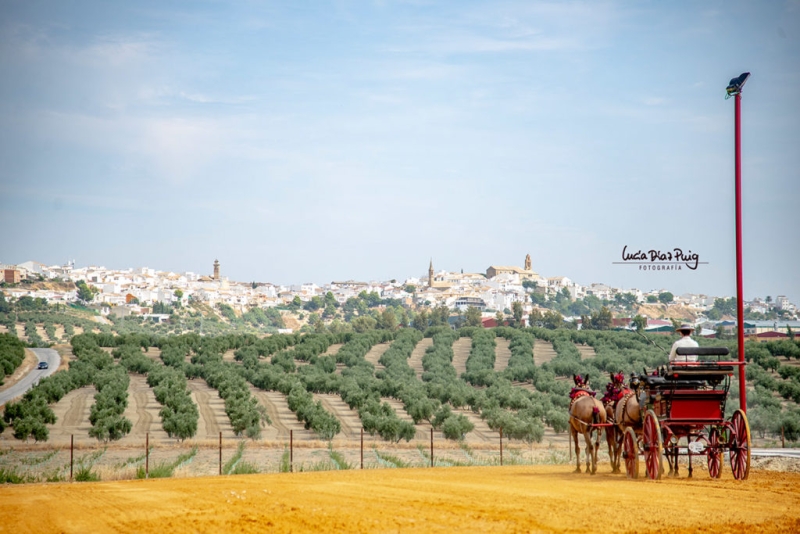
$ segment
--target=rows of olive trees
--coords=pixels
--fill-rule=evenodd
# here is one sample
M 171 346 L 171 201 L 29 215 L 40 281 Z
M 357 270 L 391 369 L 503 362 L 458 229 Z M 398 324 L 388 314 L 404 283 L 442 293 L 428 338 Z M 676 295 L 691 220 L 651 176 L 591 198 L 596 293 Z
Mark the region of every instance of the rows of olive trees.
M 475 386 L 488 386 L 493 382 L 495 375 L 494 371 L 496 342 L 495 341 L 495 332 L 492 330 L 478 329 L 471 329 L 461 328 L 461 334 L 470 333 L 472 342 L 470 353 L 465 365 L 466 371 L 462 377 L 466 381 Z
M 406 329 L 398 333 L 395 340 L 386 352 L 380 357 L 379 361 L 385 368 L 375 375 L 380 380 L 382 396 L 396 398 L 402 402 L 406 411 L 416 424 L 431 420 L 440 403 L 435 400 L 429 398 L 424 384 L 416 378 L 416 373 L 408 364 L 408 360 L 416 345 L 423 339 L 423 335 L 420 331 L 413 329 Z
M 94 382 L 97 392 L 94 397 L 95 402 L 90 411 L 90 422 L 93 426 L 89 431 L 89 435 L 103 441 L 111 441 L 120 439 L 129 433 L 133 427 L 130 420 L 124 417 L 124 411 L 128 404 L 128 388 L 130 379 L 125 368 L 119 365 L 110 365 L 96 373 Z
M 422 379 L 427 383 L 426 388 L 429 397 L 437 399 L 442 403 L 431 421 L 432 426 L 437 430 L 441 430 L 448 439 L 462 439 L 466 434 L 474 429 L 474 425 L 464 414 L 453 414 L 450 407 L 459 408 L 468 404 L 475 390 L 462 381 L 458 380 L 457 374 L 452 364 L 454 355 L 452 345 L 460 335 L 445 327 L 432 332 L 432 345 L 427 348 L 422 360 L 423 370 Z
M 7 403 L 3 418 L 5 422 L 13 426 L 15 438 L 22 440 L 32 437 L 37 441 L 46 441 L 50 435 L 46 425 L 56 423 L 55 415 L 49 405 L 58 401 L 71 391 L 94 383 L 99 373 L 114 366 L 113 358 L 98 347 L 94 340 L 88 337 L 76 336 L 73 340 L 73 353 L 76 359 L 70 363 L 69 370 L 56 373 L 40 380 L 38 384 L 26 393 L 20 401 Z M 104 421 L 99 412 L 97 421 L 102 425 Z
M 9 334 L 4 333 L 0 335 L 0 385 L 3 385 L 4 377 L 11 375 L 21 364 L 24 359 L 24 352 L 25 344 L 20 341 L 16 337 Z
M 377 434 L 386 440 L 396 442 L 402 439 L 408 441 L 414 437 L 415 433 L 414 425 L 399 418 L 395 410 L 387 403 L 381 400 L 382 392 L 380 380 L 375 377 L 374 368 L 364 357 L 375 344 L 392 340 L 395 336 L 390 331 L 379 330 L 353 336 L 339 351 L 336 356 L 337 361 L 346 365 L 337 384 L 337 391 L 345 402 L 353 409 L 357 409 L 364 429 L 371 435 Z
M 145 347 L 141 345 L 148 340 L 143 339 L 128 339 L 128 343 L 120 346 L 113 351 L 113 355 L 128 372 L 147 376 L 147 382 L 153 389 L 155 398 L 162 406 L 159 413 L 164 431 L 171 437 L 183 440 L 193 437 L 197 431 L 199 415 L 198 408 L 191 398 L 186 377 L 182 370 L 159 364 L 146 356 L 142 351 Z

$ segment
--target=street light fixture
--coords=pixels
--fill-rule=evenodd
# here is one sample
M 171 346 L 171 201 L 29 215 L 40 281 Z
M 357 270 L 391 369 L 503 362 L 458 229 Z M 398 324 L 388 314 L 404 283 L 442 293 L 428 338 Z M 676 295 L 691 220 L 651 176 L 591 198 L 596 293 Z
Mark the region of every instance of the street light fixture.
M 743 87 L 750 76 L 750 72 L 745 72 L 739 76 L 730 80 L 728 87 L 726 89 L 726 100 L 732 96 L 739 95 L 741 92 Z
M 741 92 L 750 75 L 748 71 L 735 78 L 731 79 L 726 90 L 726 98 L 735 97 L 735 209 L 736 243 L 737 310 L 737 341 L 739 361 L 739 393 L 741 410 L 746 413 L 745 360 L 744 347 L 744 313 L 742 259 L 742 222 L 741 217 L 742 205 L 741 182 Z

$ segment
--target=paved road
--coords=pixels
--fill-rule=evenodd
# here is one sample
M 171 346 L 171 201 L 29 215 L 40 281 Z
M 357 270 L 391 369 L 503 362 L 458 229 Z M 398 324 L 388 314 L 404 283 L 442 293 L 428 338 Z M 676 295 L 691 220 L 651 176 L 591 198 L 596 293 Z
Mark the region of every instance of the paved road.
M 752 456 L 769 457 L 779 457 L 800 458 L 800 449 L 790 449 L 774 448 L 768 449 L 754 448 L 750 450 Z
M 60 356 L 54 349 L 40 348 L 35 349 L 31 349 L 37 356 L 39 362 L 46 361 L 50 368 L 43 370 L 39 370 L 35 368 L 26 375 L 18 382 L 6 390 L 0 393 L 0 406 L 22 395 L 42 378 L 50 375 L 56 372 L 60 364 Z

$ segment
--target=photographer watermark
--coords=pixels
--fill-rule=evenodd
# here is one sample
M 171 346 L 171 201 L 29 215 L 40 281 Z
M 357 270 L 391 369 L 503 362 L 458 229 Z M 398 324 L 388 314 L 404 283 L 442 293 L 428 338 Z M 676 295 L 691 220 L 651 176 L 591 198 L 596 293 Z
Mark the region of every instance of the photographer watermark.
M 626 244 L 622 250 L 622 261 L 611 262 L 614 264 L 631 265 L 637 265 L 639 270 L 647 270 L 668 271 L 681 270 L 685 267 L 691 270 L 696 270 L 699 265 L 707 265 L 709 262 L 702 262 L 698 253 L 694 253 L 690 250 L 684 252 L 684 250 L 676 247 L 670 251 L 663 252 L 659 250 L 652 249 L 647 251 L 639 250 L 633 252 L 629 251 Z

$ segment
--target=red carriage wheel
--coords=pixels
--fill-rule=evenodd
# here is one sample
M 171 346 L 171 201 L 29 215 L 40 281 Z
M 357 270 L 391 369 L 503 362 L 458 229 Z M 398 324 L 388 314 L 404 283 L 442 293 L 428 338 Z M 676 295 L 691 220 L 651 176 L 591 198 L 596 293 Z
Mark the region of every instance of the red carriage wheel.
M 715 427 L 709 432 L 708 443 L 708 447 L 706 451 L 708 468 L 710 477 L 717 479 L 721 476 L 723 462 L 722 461 L 722 454 L 719 430 Z
M 742 410 L 738 409 L 732 415 L 730 423 L 730 430 L 729 451 L 731 466 L 734 478 L 738 480 L 743 480 L 747 479 L 749 475 L 751 455 L 751 439 L 749 425 L 745 414 Z
M 662 454 L 663 450 L 662 439 L 659 422 L 657 418 L 652 410 L 648 410 L 644 420 L 642 438 L 643 436 L 644 453 L 646 472 L 647 476 L 652 480 L 660 480 L 663 469 L 662 460 L 663 456 Z
M 639 466 L 637 438 L 633 428 L 630 427 L 625 430 L 623 438 L 623 454 L 625 462 L 625 466 L 627 477 L 631 479 L 637 479 L 638 477 Z

